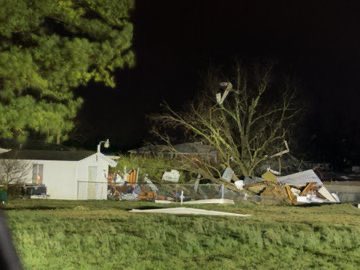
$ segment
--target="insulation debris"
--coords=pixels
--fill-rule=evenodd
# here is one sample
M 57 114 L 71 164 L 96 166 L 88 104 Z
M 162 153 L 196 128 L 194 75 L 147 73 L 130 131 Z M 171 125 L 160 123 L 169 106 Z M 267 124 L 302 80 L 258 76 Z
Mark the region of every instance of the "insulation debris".
M 133 209 L 129 212 L 134 213 L 156 213 L 167 214 L 186 215 L 201 215 L 222 216 L 226 216 L 245 217 L 249 217 L 252 215 L 244 214 L 231 213 L 227 212 L 215 211 L 201 209 L 191 208 L 180 207 L 176 208 L 170 208 L 150 209 L 143 209 L 145 210 L 139 209 Z
M 276 182 L 277 180 L 276 174 L 275 176 L 272 172 L 268 171 L 266 171 L 261 177 L 265 180 L 267 181 Z

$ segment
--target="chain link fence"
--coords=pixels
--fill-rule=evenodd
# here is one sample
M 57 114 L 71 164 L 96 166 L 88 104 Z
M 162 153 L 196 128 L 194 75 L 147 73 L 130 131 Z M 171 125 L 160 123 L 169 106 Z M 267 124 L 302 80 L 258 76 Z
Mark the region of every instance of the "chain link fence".
M 246 193 L 242 191 L 234 191 L 227 189 L 224 185 L 216 184 L 171 184 L 165 183 L 159 184 L 147 183 L 131 185 L 125 183 L 122 185 L 108 185 L 108 199 L 115 200 L 132 200 L 136 201 L 140 200 L 147 201 L 162 200 L 167 201 L 180 202 L 182 197 L 182 201 L 214 199 L 222 199 L 243 200 L 250 199 Z
M 105 200 L 107 197 L 107 183 L 105 182 L 96 182 L 82 181 L 78 181 L 77 198 L 80 200 Z

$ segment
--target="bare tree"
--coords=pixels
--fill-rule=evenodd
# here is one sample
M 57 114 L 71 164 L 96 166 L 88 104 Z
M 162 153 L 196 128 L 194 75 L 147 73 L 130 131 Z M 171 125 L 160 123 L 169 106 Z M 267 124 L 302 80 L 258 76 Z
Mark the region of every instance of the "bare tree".
M 199 157 L 183 157 L 182 164 L 185 169 L 199 173 L 207 178 L 214 179 L 220 178 L 223 171 L 226 167 L 231 167 L 237 175 L 252 176 L 258 167 L 271 158 L 279 157 L 288 150 L 286 140 L 290 124 L 297 112 L 294 107 L 294 90 L 287 84 L 279 91 L 275 91 L 270 82 L 272 68 L 254 69 L 250 74 L 238 65 L 235 69 L 235 76 L 226 82 L 217 74 L 211 73 L 208 77 L 206 90 L 201 93 L 200 98 L 190 104 L 186 111 L 178 112 L 165 105 L 166 113 L 150 117 L 155 120 L 154 133 L 172 147 L 172 142 L 168 134 L 169 130 L 177 130 L 187 134 L 191 141 L 200 141 L 213 147 L 218 153 L 218 164 Z M 221 87 L 223 92 L 216 93 Z M 277 92 L 280 96 L 275 96 Z
M 22 160 L 10 159 L 1 159 L 0 162 L 0 184 L 3 185 L 7 189 L 10 184 L 21 184 L 25 182 L 26 178 L 27 177 L 31 166 L 28 162 Z

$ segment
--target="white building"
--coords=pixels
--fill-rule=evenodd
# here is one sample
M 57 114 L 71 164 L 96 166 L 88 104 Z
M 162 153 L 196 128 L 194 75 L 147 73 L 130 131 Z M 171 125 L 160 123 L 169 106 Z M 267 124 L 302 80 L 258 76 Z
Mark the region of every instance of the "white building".
M 109 167 L 116 167 L 116 162 L 108 158 L 99 152 L 85 151 L 64 151 L 30 150 L 11 150 L 11 151 L 0 154 L 0 159 L 11 160 L 20 160 L 29 164 L 29 169 L 25 176 L 26 183 L 43 184 L 47 187 L 47 193 L 50 199 L 87 200 L 107 200 L 107 178 Z

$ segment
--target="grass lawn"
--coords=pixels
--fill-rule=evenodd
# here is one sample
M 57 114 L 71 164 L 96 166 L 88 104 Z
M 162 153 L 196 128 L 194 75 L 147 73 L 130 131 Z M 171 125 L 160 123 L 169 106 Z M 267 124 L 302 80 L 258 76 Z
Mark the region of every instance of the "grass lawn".
M 349 204 L 305 207 L 261 205 L 250 203 L 239 203 L 233 206 L 200 206 L 204 209 L 220 210 L 244 214 L 252 214 L 251 218 L 196 216 L 180 216 L 153 214 L 128 213 L 127 210 L 132 208 L 169 207 L 141 202 L 95 201 L 16 200 L 8 203 L 6 210 L 9 225 L 12 231 L 15 244 L 26 269 L 224 269 L 359 269 L 360 261 L 360 210 Z

